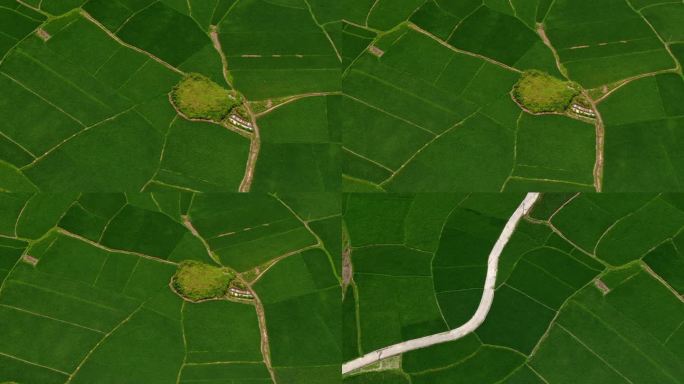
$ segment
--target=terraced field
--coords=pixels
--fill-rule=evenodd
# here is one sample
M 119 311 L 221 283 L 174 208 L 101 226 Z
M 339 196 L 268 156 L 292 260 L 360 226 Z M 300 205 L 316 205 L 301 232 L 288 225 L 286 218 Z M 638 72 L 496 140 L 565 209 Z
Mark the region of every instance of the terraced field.
M 212 0 L 191 1 L 115 0 L 26 1 L 2 0 L 0 4 L 0 116 L 0 189 L 13 192 L 48 191 L 263 191 L 339 191 L 339 131 L 328 119 L 328 110 L 338 104 L 340 61 L 331 37 L 337 24 L 331 22 L 330 11 L 316 1 Z M 246 122 L 190 120 L 175 110 L 168 96 L 175 84 L 190 73 L 201 73 L 222 87 L 236 90 L 246 98 L 242 118 Z
M 219 194 L 166 193 L 142 194 L 0 194 L 0 282 L 0 380 L 21 383 L 302 383 L 328 383 L 339 381 L 341 344 L 338 253 L 340 226 L 339 199 L 334 195 L 287 196 Z M 229 292 L 207 300 L 191 300 L 180 295 L 171 283 L 180 263 L 190 261 L 224 267 L 235 276 Z M 298 276 L 293 285 L 291 275 Z
M 573 384 L 577 383 L 684 384 L 684 160 L 684 1 L 671 0 L 0 0 L 0 384 Z
M 348 0 L 344 5 L 317 0 L 106 0 L 30 1 L 1 0 L 0 107 L 1 189 L 9 191 L 329 191 L 461 192 L 478 191 L 656 191 L 682 189 L 684 165 L 679 154 L 684 82 L 682 76 L 684 3 L 649 0 L 554 0 Z M 245 97 L 241 120 L 203 121 L 177 113 L 166 96 L 185 75 L 198 73 Z M 538 70 L 580 86 L 585 112 L 530 113 L 511 99 L 511 90 L 524 71 Z
M 388 197 L 383 195 L 353 194 L 347 196 L 344 218 L 353 273 L 345 289 L 343 308 L 345 383 L 480 383 L 681 383 L 684 377 L 683 341 L 684 307 L 684 261 L 678 247 L 684 227 L 683 195 L 543 194 L 517 225 L 495 263 L 492 258 L 510 217 L 523 197 L 514 194 L 484 195 L 423 194 Z M 487 296 L 487 283 L 493 273 L 495 281 L 492 305 L 486 308 L 484 321 L 468 331 L 458 331 L 480 313 Z M 427 335 L 456 336 L 423 343 Z M 376 214 L 370 219 L 358 212 L 370 209 Z M 403 348 L 404 354 L 395 355 L 392 348 Z M 388 222 L 394 225 L 376 226 L 376 221 Z
M 678 2 L 623 0 L 554 0 L 379 1 L 352 0 L 343 20 L 343 109 L 346 117 L 342 127 L 344 188 L 348 191 L 431 192 L 510 191 L 647 191 L 680 190 L 684 167 L 679 149 L 682 144 L 681 123 L 684 88 L 681 63 L 684 4 Z M 523 71 L 538 70 L 576 83 L 582 91 L 585 111 L 535 115 L 517 106 L 509 93 Z

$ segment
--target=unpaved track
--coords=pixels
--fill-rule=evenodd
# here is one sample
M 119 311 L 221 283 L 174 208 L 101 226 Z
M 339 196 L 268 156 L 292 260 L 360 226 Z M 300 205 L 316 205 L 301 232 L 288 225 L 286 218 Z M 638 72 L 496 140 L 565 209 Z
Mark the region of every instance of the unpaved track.
M 499 258 L 504 248 L 522 217 L 529 212 L 539 197 L 540 193 L 528 193 L 524 199 L 508 220 L 489 255 L 487 271 L 483 294 L 479 305 L 474 315 L 468 321 L 458 328 L 445 332 L 406 341 L 376 350 L 342 365 L 342 373 L 345 374 L 376 362 L 382 359 L 404 353 L 409 351 L 423 348 L 433 345 L 456 340 L 465 336 L 477 329 L 484 321 L 491 307 L 494 297 Z

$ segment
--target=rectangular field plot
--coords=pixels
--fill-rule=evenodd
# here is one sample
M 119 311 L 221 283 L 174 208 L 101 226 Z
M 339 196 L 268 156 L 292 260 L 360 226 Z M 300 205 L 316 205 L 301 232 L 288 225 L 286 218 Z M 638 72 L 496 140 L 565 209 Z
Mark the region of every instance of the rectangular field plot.
M 560 55 L 561 61 L 573 78 L 587 88 L 599 86 L 642 73 L 657 71 L 674 67 L 675 63 L 656 34 L 650 28 L 641 15 L 634 10 L 629 3 L 622 0 L 609 0 L 598 3 L 586 0 L 580 1 L 571 1 L 563 0 L 554 2 L 546 18 L 548 36 Z
M 255 284 L 255 289 L 264 303 L 272 363 L 278 382 L 297 382 L 311 378 L 311 382 L 321 384 L 339 380 L 342 351 L 341 304 L 338 281 L 335 277 L 331 262 L 325 253 L 318 250 L 311 250 L 282 260 L 267 271 Z M 301 276 L 299 280 L 292 280 L 293 275 Z
M 7 214 L 0 216 L 0 375 L 0 380 L 43 383 L 189 383 L 256 383 L 307 382 L 327 384 L 339 378 L 342 349 L 340 292 L 338 275 L 341 225 L 339 195 L 331 194 L 278 195 L 163 193 L 105 193 L 76 195 L 72 194 L 0 195 L 0 205 Z M 187 260 L 224 268 L 221 273 L 231 276 L 214 296 L 191 300 L 179 286 Z M 228 293 L 229 288 L 248 291 L 238 298 Z M 201 271 L 194 271 L 197 275 L 185 279 L 205 279 Z M 15 235 L 17 228 L 31 239 Z M 305 378 L 315 374 L 313 382 Z
M 8 4 L 3 3 L 3 7 L 0 10 L 0 57 L 3 57 L 21 40 L 32 32 L 45 20 L 45 16 L 17 2 L 8 2 Z
M 593 182 L 593 171 L 595 160 L 595 128 L 588 124 L 564 117 L 551 115 L 543 116 L 532 116 L 523 112 L 518 123 L 518 127 L 516 147 L 516 166 L 513 175 L 517 177 L 532 179 L 549 179 L 561 182 L 575 183 L 590 187 Z
M 673 74 L 662 74 L 637 80 L 618 89 L 600 104 L 600 110 L 604 117 L 606 126 L 605 171 L 605 186 L 612 191 L 655 191 L 654 186 L 662 186 L 657 191 L 679 189 L 684 172 L 684 164 L 677 149 L 683 139 L 680 128 L 684 123 L 684 108 L 675 101 L 684 96 L 684 82 L 680 76 Z M 633 94 L 640 94 L 644 97 L 634 98 Z
M 212 363 L 236 361 L 254 362 L 236 371 L 238 372 L 250 366 L 259 371 L 265 368 L 261 365 L 263 358 L 260 348 L 260 335 L 255 308 L 250 305 L 221 301 L 213 301 L 195 305 L 186 304 L 183 309 L 184 329 L 188 353 L 185 361 L 195 365 L 184 368 L 183 377 L 188 380 L 194 376 L 193 371 L 199 374 L 208 374 L 213 371 L 225 371 L 227 375 L 231 370 L 231 365 L 213 369 L 208 365 Z
M 458 380 L 464 383 L 472 384 L 490 382 L 495 382 L 504 378 L 513 370 L 524 363 L 524 357 L 512 351 L 503 349 L 484 346 L 472 355 L 467 357 L 463 360 L 445 369 L 432 372 L 419 373 L 411 375 L 411 382 L 417 384 L 442 383 L 448 383 Z M 482 367 L 489 367 L 489 369 L 482 369 Z
M 181 374 L 179 383 L 185 383 L 189 384 L 200 383 L 238 383 L 261 384 L 269 384 L 273 383 L 269 372 L 263 363 L 252 363 L 236 362 L 234 363 L 193 364 L 185 365 Z
M 290 1 L 285 4 L 260 0 L 238 1 L 220 23 L 220 38 L 227 57 L 236 86 L 240 88 L 248 98 L 258 100 L 297 94 L 316 92 L 339 91 L 340 63 L 331 38 L 325 29 L 319 25 L 303 0 Z
M 152 175 L 157 166 L 162 142 L 161 134 L 173 116 L 167 113 L 170 108 L 158 105 L 153 109 L 149 108 L 150 102 L 157 103 L 158 98 L 166 93 L 178 79 L 178 75 L 143 54 L 122 46 L 90 21 L 76 13 L 71 13 L 44 25 L 50 37 L 46 42 L 37 36 L 26 37 L 0 64 L 0 78 L 7 92 L 0 96 L 0 110 L 12 106 L 4 101 L 20 102 L 28 113 L 17 114 L 8 111 L 4 124 L 0 125 L 8 150 L 3 152 L 4 160 L 21 169 L 38 187 L 54 190 L 80 190 L 105 189 L 116 186 L 131 190 L 139 189 Z M 20 130 L 16 127 L 31 125 L 31 130 Z M 128 153 L 126 157 L 119 156 L 122 151 Z
M 542 376 L 559 383 L 602 380 L 618 382 L 650 382 L 677 383 L 684 372 L 684 368 L 675 349 L 668 348 L 665 338 L 675 332 L 684 315 L 680 303 L 651 277 L 645 272 L 641 272 L 614 288 L 604 297 L 595 287 L 587 287 L 562 311 L 556 324 L 552 326 L 549 336 L 542 344 L 531 364 Z M 585 369 L 573 370 L 568 365 L 581 364 Z M 650 320 L 668 313 L 663 322 Z
M 290 252 L 294 252 L 316 244 L 316 239 L 292 213 L 288 208 L 275 198 L 264 195 L 249 196 L 245 195 L 232 195 L 228 198 L 221 194 L 201 196 L 194 199 L 189 215 L 198 232 L 206 239 L 209 246 L 223 262 L 240 271 L 245 271 L 270 261 L 276 257 Z
M 425 194 L 436 200 L 432 205 L 410 194 L 382 197 L 378 194 L 349 194 L 345 208 L 353 214 L 345 216 L 355 274 L 344 302 L 344 331 L 351 339 L 345 345 L 344 383 L 406 382 L 431 384 L 474 383 L 540 384 L 547 383 L 678 383 L 684 372 L 681 356 L 684 313 L 680 291 L 682 210 L 684 200 L 677 194 L 542 194 L 534 211 L 519 222 L 494 266 L 491 258 L 494 240 L 508 233 L 500 231 L 521 196 L 509 194 L 473 194 L 444 206 L 444 195 Z M 414 208 L 429 217 L 436 206 L 449 212 L 432 231 L 439 233 L 436 250 L 429 270 L 425 268 L 420 251 L 403 246 Z M 429 278 L 435 282 L 432 289 L 437 299 L 437 307 L 451 330 L 465 324 L 458 332 L 442 333 L 434 323 L 403 325 L 412 316 L 428 316 L 432 313 Z M 486 265 L 488 278 L 495 269 L 494 300 L 488 305 L 488 284 L 483 283 Z M 359 219 L 363 200 L 368 201 L 368 220 Z M 363 364 L 376 353 L 386 358 Z M 397 350 L 403 351 L 400 357 L 389 356 Z M 370 355 L 366 345 L 372 343 L 374 350 Z M 478 317 L 484 306 L 486 315 Z M 361 245 L 354 247 L 357 238 Z

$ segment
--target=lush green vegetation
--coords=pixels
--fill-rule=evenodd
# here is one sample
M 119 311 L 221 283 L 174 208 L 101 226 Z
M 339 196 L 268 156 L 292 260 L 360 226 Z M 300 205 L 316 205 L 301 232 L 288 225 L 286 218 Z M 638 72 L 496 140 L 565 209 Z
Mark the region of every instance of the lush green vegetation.
M 388 365 L 383 372 L 349 374 L 344 383 L 403 383 L 408 378 L 413 383 L 499 383 L 648 382 L 678 383 L 684 369 L 682 360 L 684 307 L 680 299 L 682 282 L 681 232 L 684 227 L 684 199 L 681 194 L 661 195 L 627 194 L 544 194 L 529 216 L 540 221 L 521 221 L 500 257 L 494 302 L 483 324 L 470 335 L 454 341 L 404 353 L 399 367 Z M 354 277 L 343 306 L 344 333 L 353 336 L 344 352 L 347 361 L 369 352 L 379 343 L 399 342 L 439 331 L 439 325 L 454 329 L 470 319 L 479 303 L 484 276 L 476 268 L 482 266 L 506 218 L 522 196 L 472 194 L 466 198 L 456 195 L 381 195 L 351 194 L 347 199 L 344 217 L 351 241 Z M 419 317 L 431 314 L 426 304 L 435 301 L 438 315 L 432 320 Z M 421 278 L 434 281 L 433 289 L 422 287 Z M 417 232 L 425 244 L 417 245 L 412 240 Z M 419 212 L 420 221 L 411 218 L 414 210 Z M 437 300 L 426 296 L 432 289 Z
M 556 112 L 563 112 L 568 108 L 574 97 L 578 96 L 580 91 L 577 85 L 556 78 L 544 72 L 534 70 L 524 71 L 519 80 L 515 85 L 513 89 L 513 95 L 522 106 L 533 113 Z
M 339 342 L 342 338 L 336 325 L 339 318 L 340 299 L 333 252 L 336 241 L 332 234 L 340 234 L 340 198 L 332 194 L 283 195 L 282 202 L 270 195 L 167 193 L 57 194 L 0 194 L 0 323 L 0 382 L 64 384 L 72 371 L 74 384 L 137 382 L 164 384 L 171 382 L 191 383 L 202 381 L 273 384 L 273 370 L 280 377 L 299 376 L 294 382 L 306 382 L 307 376 L 321 377 L 321 384 L 339 375 Z M 176 292 L 194 300 L 224 296 L 232 275 L 229 270 L 239 269 L 259 277 L 257 293 L 267 320 L 273 364 L 265 364 L 256 301 L 212 300 L 191 304 Z M 316 246 L 314 236 L 297 217 L 307 220 L 327 246 Z M 226 268 L 217 266 L 215 259 L 219 258 Z
M 228 290 L 230 282 L 234 279 L 235 275 L 227 269 L 210 265 L 195 261 L 185 261 L 180 264 L 178 269 L 172 280 L 173 286 L 179 294 L 193 301 L 216 298 L 225 296 Z
M 206 119 L 216 121 L 220 121 L 225 118 L 232 109 L 241 104 L 241 100 L 237 93 L 229 91 L 214 82 L 201 74 L 193 73 L 188 75 L 175 86 L 172 91 L 171 96 L 175 104 L 179 111 L 189 118 Z

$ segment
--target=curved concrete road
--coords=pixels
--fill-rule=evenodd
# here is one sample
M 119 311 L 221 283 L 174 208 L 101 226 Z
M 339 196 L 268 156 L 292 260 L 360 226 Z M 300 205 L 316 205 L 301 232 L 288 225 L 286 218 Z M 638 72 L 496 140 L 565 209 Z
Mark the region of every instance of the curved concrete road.
M 479 305 L 474 315 L 465 323 L 459 327 L 449 331 L 409 340 L 376 350 L 342 365 L 342 373 L 345 374 L 376 362 L 382 359 L 401 354 L 413 350 L 424 348 L 432 345 L 457 340 L 476 330 L 484 321 L 491 307 L 494 297 L 499 258 L 503 250 L 513 233 L 518 223 L 522 218 L 533 206 L 539 197 L 540 193 L 528 193 L 509 219 L 489 254 L 487 271 L 483 294 Z

